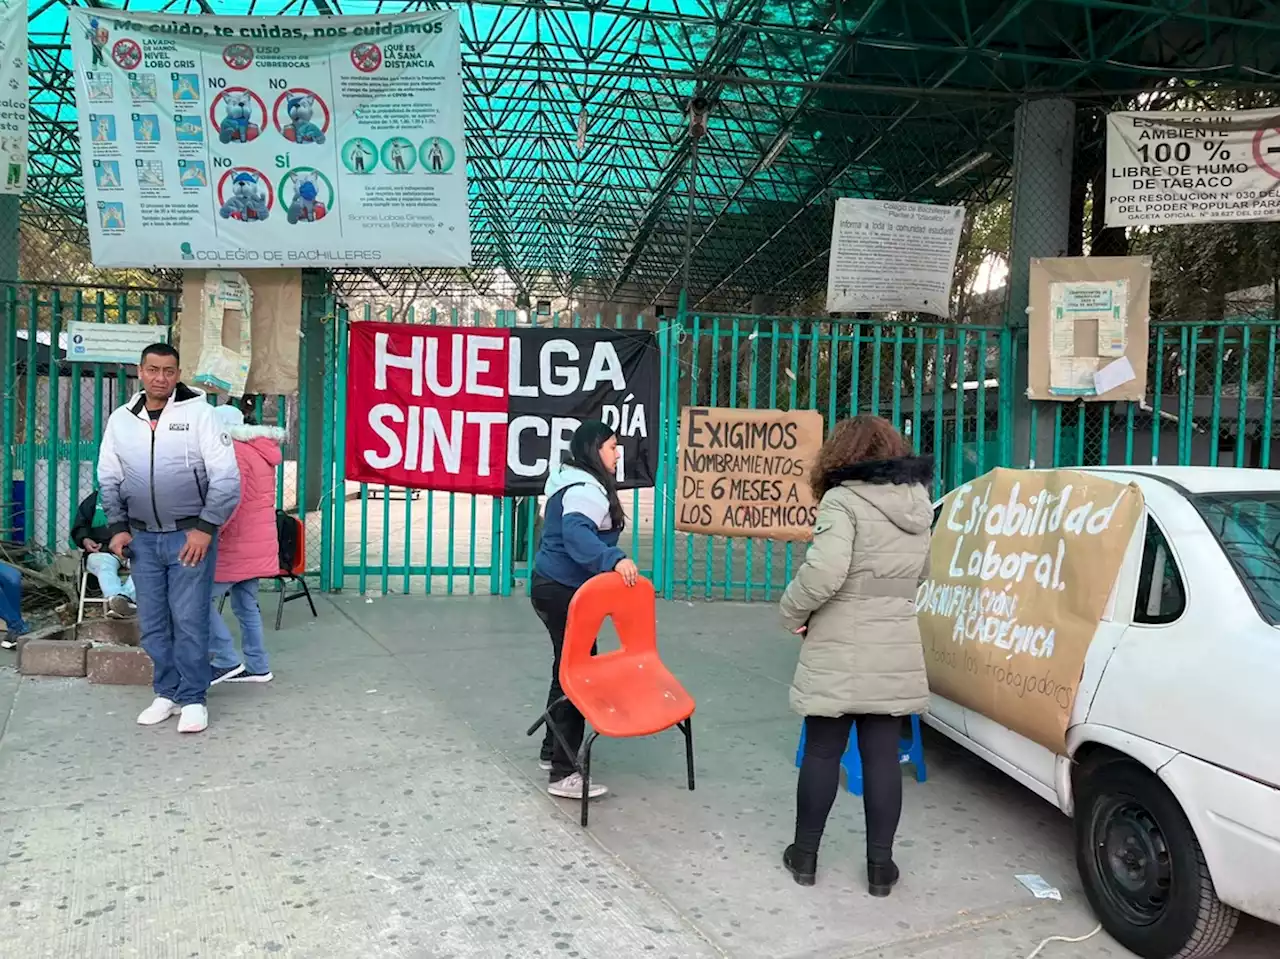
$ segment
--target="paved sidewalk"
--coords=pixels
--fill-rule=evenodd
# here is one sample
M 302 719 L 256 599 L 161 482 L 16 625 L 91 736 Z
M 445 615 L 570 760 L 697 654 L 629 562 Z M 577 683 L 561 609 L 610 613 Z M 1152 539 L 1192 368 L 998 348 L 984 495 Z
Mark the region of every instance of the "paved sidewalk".
M 872 900 L 863 890 L 861 809 L 843 793 L 831 821 L 817 888 L 796 887 L 777 863 L 791 826 L 797 722 L 785 706 L 794 649 L 766 606 L 665 604 L 659 608 L 663 656 L 696 697 L 697 792 L 683 789 L 683 749 L 678 733 L 636 742 L 600 741 L 594 770 L 614 794 L 594 807 L 590 832 L 578 828 L 574 806 L 545 797 L 535 743 L 523 735 L 545 696 L 550 651 L 540 625 L 522 600 L 340 597 L 323 600 L 318 622 L 291 606 L 284 631 L 268 635 L 277 682 L 268 687 L 220 686 L 211 695 L 212 728 L 197 738 L 134 725 L 148 691 L 87 685 L 81 680 L 19 680 L 0 652 L 0 956 L 28 959 L 222 959 L 263 956 L 350 959 L 728 957 L 735 959 L 1023 959 L 1044 936 L 1085 934 L 1094 926 L 1075 879 L 1068 822 L 1048 805 L 944 741 L 928 739 L 929 782 L 908 784 L 898 855 L 905 879 L 889 900 Z M 1280 955 L 1280 930 L 1249 921 L 1225 959 Z M 1101 935 L 1083 945 L 1050 945 L 1044 959 L 1129 956 Z M 1065 903 L 1036 902 L 1012 877 L 1037 872 L 1063 889 Z

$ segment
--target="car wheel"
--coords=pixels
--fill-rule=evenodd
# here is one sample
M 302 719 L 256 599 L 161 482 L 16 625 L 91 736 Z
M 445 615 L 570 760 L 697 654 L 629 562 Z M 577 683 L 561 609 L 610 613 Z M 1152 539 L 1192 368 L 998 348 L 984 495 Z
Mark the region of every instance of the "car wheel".
M 1074 822 L 1078 868 L 1090 903 L 1106 931 L 1124 946 L 1144 959 L 1203 959 L 1219 952 L 1230 940 L 1238 923 L 1239 912 L 1219 901 L 1200 844 L 1174 796 L 1157 777 L 1133 761 L 1110 759 L 1082 769 L 1077 777 L 1077 804 Z

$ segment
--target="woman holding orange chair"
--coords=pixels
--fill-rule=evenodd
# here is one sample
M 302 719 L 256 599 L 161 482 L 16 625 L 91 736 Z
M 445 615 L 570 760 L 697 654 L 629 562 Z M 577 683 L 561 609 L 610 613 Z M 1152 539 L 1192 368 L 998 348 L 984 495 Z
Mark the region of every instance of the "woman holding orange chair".
M 594 576 L 613 570 L 619 573 L 629 587 L 638 579 L 638 568 L 617 545 L 626 521 L 614 479 L 619 453 L 614 429 L 599 421 L 586 421 L 576 430 L 570 442 L 569 455 L 563 466 L 549 477 L 545 489 L 546 501 L 543 534 L 535 557 L 531 588 L 532 605 L 549 632 L 553 650 L 553 664 L 548 703 L 552 719 L 565 741 L 564 745 L 548 728 L 542 747 L 540 765 L 550 773 L 548 793 L 561 798 L 580 798 L 583 788 L 582 778 L 574 764 L 584 736 L 585 719 L 569 700 L 553 706 L 563 695 L 558 676 L 570 602 L 578 589 Z M 598 798 L 608 792 L 604 784 L 589 783 L 589 797 Z

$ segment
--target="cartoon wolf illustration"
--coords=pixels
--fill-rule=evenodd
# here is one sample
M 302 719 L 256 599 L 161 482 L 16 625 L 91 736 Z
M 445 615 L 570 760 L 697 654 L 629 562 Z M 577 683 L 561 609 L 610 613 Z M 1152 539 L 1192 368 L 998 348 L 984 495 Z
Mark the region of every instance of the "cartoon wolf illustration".
M 305 173 L 291 171 L 289 175 L 294 192 L 287 214 L 287 219 L 290 224 L 301 222 L 314 222 L 324 216 L 323 208 L 318 208 L 318 188 L 320 180 L 318 171 L 312 170 Z
M 220 141 L 225 144 L 235 141 L 247 143 L 255 126 L 250 122 L 252 111 L 250 94 L 246 92 L 226 93 L 223 99 L 225 116 L 220 129 Z
M 294 142 L 299 144 L 308 143 L 325 143 L 325 136 L 322 130 L 313 120 L 315 108 L 315 96 L 308 94 L 291 94 L 287 100 L 287 111 L 290 119 Z
M 230 196 L 226 198 L 219 212 L 222 218 L 236 218 L 246 222 L 266 220 L 269 214 L 269 209 L 259 179 L 255 174 L 242 170 L 233 177 Z
M 89 23 L 90 28 L 86 35 L 92 46 L 91 66 L 98 66 L 105 65 L 104 51 L 109 39 L 108 31 L 102 26 L 97 18 L 92 18 Z

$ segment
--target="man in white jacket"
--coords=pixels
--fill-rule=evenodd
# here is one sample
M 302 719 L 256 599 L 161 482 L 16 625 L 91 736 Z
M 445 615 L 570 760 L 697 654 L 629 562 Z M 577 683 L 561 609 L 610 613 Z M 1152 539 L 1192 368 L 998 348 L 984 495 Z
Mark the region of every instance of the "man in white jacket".
M 160 342 L 144 349 L 138 367 L 143 390 L 109 417 L 99 456 L 100 501 L 111 527 L 110 550 L 120 556 L 130 550 L 142 645 L 153 661 L 155 701 L 137 717 L 140 725 L 156 725 L 179 713 L 179 732 L 202 732 L 208 725 L 206 694 L 211 681 L 209 619 L 218 530 L 234 509 L 240 496 L 240 476 L 230 437 L 219 426 L 205 394 L 179 382 L 179 352 Z

